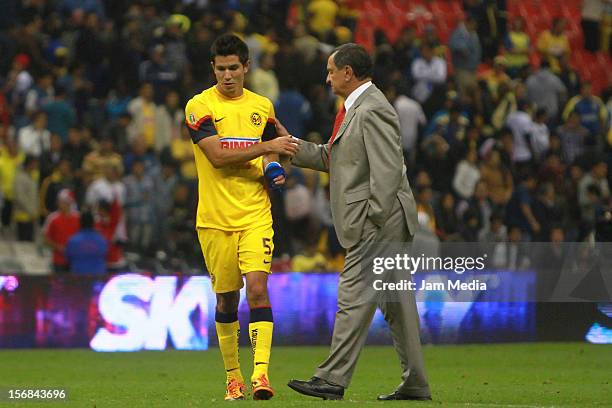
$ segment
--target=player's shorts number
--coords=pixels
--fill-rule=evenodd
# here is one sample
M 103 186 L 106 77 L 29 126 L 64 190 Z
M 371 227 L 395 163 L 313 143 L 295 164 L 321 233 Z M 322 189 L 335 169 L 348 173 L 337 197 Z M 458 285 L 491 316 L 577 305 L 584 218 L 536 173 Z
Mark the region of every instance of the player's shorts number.
M 271 255 L 272 253 L 272 249 L 270 245 L 271 239 L 269 238 L 262 238 L 263 248 L 264 246 L 265 251 L 265 255 Z

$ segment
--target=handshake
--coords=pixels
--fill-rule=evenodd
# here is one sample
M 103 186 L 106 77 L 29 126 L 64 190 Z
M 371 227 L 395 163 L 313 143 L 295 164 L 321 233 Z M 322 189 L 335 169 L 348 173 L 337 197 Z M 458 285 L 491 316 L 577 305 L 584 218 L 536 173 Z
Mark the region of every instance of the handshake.
M 277 121 L 276 123 L 277 135 L 279 136 L 274 139 L 264 142 L 267 146 L 267 150 L 269 154 L 277 154 L 280 156 L 286 156 L 293 157 L 298 151 L 301 140 L 290 135 L 284 126 Z M 286 176 L 285 170 L 280 163 L 276 161 L 273 161 L 266 164 L 264 170 L 264 175 L 268 183 L 272 190 L 277 190 L 281 189 L 285 182 Z

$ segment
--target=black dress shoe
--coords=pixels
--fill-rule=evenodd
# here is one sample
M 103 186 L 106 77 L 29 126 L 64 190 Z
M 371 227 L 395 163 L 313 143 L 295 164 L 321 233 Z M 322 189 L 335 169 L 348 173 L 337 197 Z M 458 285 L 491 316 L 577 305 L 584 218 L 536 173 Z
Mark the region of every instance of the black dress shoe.
M 312 377 L 309 381 L 294 380 L 290 380 L 288 384 L 289 387 L 298 392 L 305 395 L 322 398 L 326 400 L 339 400 L 343 399 L 344 392 L 344 388 L 339 385 L 330 383 L 318 377 Z
M 381 401 L 400 400 L 425 401 L 430 401 L 433 399 L 429 396 L 430 397 L 413 396 L 402 393 L 398 391 L 394 391 L 393 393 L 380 395 L 378 396 L 377 400 Z

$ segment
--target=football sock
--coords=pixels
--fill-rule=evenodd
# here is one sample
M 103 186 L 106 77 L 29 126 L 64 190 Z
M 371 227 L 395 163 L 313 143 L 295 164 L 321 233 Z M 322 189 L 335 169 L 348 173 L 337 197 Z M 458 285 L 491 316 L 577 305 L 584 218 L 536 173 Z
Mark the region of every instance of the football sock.
M 254 359 L 254 369 L 252 379 L 257 379 L 262 373 L 267 375 L 271 349 L 273 329 L 273 317 L 271 307 L 267 307 L 255 308 L 250 310 L 250 314 L 249 335 L 251 342 Z
M 227 380 L 236 379 L 242 382 L 243 379 L 240 368 L 238 341 L 240 333 L 240 329 L 237 312 L 231 313 L 223 313 L 216 310 L 215 318 L 215 322 L 219 345 L 223 360 L 226 372 Z

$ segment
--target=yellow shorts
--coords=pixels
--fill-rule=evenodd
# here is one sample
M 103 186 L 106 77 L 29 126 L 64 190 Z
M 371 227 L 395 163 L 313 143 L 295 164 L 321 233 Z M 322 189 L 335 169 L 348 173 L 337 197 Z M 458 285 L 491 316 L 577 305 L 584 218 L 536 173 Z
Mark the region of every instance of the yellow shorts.
M 261 271 L 270 273 L 273 250 L 273 230 L 271 225 L 256 227 L 248 230 L 236 231 L 229 231 L 207 228 L 197 228 L 198 237 L 206 265 L 211 277 L 212 286 L 215 293 L 223 293 L 240 290 L 244 286 L 242 275 L 250 272 Z

